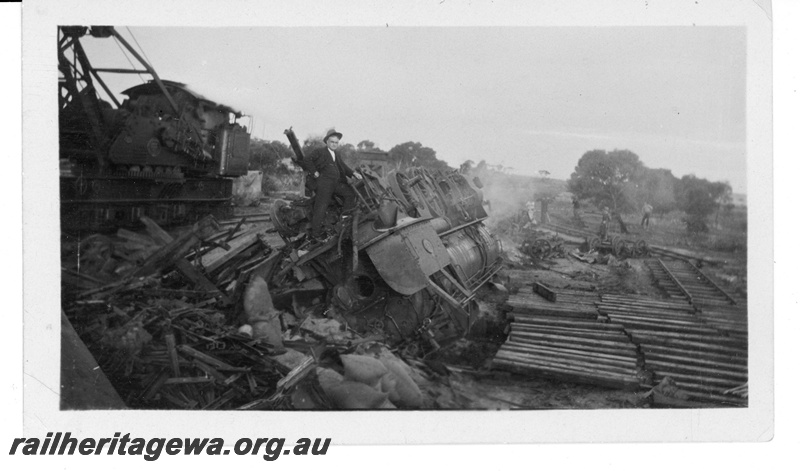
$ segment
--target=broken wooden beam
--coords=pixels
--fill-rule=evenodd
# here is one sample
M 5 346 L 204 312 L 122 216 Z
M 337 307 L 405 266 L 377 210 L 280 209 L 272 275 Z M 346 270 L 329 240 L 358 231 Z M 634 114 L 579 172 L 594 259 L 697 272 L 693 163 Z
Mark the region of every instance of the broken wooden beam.
M 212 273 L 236 256 L 250 247 L 254 244 L 259 242 L 257 228 L 233 240 L 229 241 L 230 251 L 220 247 L 212 250 L 207 253 L 200 258 L 200 263 L 205 269 L 207 273 Z
M 226 304 L 230 304 L 230 298 L 224 293 L 189 262 L 184 257 L 180 257 L 175 260 L 175 267 L 179 272 L 196 286 L 217 296 Z M 140 220 L 144 223 L 149 234 L 159 243 L 166 246 L 174 242 L 175 239 L 149 218 L 143 216 Z
M 557 301 L 557 295 L 555 291 L 549 288 L 541 283 L 537 282 L 533 284 L 533 291 L 548 300 L 548 301 L 555 302 Z
M 191 228 L 160 248 L 147 259 L 144 264 L 135 271 L 131 276 L 136 277 L 144 276 L 150 274 L 168 266 L 173 266 L 186 255 L 193 246 L 210 235 L 218 226 L 213 216 L 208 216 L 195 224 Z

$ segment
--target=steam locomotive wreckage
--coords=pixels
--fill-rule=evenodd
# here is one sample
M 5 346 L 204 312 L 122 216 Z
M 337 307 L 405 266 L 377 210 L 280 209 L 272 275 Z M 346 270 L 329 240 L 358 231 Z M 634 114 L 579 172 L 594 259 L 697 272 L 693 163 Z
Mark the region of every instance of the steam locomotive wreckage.
M 224 105 L 217 104 L 195 93 L 182 84 L 160 79 L 156 72 L 112 26 L 62 26 L 58 29 L 59 117 L 61 180 L 60 187 L 62 231 L 98 231 L 139 224 L 139 217 L 146 216 L 161 224 L 188 223 L 210 213 L 223 216 L 230 207 L 233 178 L 247 173 L 250 133 L 236 121 L 242 114 Z M 141 64 L 141 69 L 96 68 L 92 65 L 81 42 L 87 34 L 95 38 L 112 38 Z M 128 97 L 121 104 L 101 77 L 102 73 L 151 75 L 152 80 L 121 92 Z M 100 88 L 113 104 L 99 97 Z
M 284 243 L 266 249 L 265 259 L 234 268 L 236 283 L 213 287 L 203 267 L 191 264 L 183 251 L 178 269 L 193 281 L 201 278 L 211 294 L 222 294 L 221 305 L 236 303 L 232 311 L 248 310 L 245 289 L 264 283 L 269 293 L 259 312 L 274 321 L 276 312 L 295 312 L 299 304 L 319 318 L 335 318 L 350 331 L 380 339 L 412 356 L 423 355 L 467 334 L 479 315 L 475 295 L 501 268 L 500 243 L 484 224 L 487 217 L 479 181 L 469 181 L 460 173 L 411 168 L 379 175 L 367 165 L 359 165 L 363 179 L 352 186 L 357 195 L 357 206 L 345 215 L 340 201 L 333 199 L 323 224 L 329 236 L 321 241 L 307 238 L 314 201 L 313 194 L 275 201 L 271 211 L 272 225 Z M 232 179 L 247 172 L 250 135 L 236 120 L 243 114 L 199 96 L 182 84 L 163 80 L 112 26 L 63 26 L 59 28 L 61 203 L 62 232 L 87 233 L 146 225 L 206 224 L 208 215 L 224 217 L 231 206 Z M 87 36 L 114 39 L 142 64 L 140 70 L 93 68 L 80 41 Z M 153 80 L 123 91 L 127 98 L 120 104 L 101 77 L 101 73 L 149 74 Z M 106 236 L 96 267 L 106 267 L 114 252 Z M 304 157 L 293 131 L 286 131 L 300 167 L 304 167 Z M 271 330 L 278 345 L 286 324 Z M 149 258 L 142 262 L 146 268 L 157 263 Z M 198 235 L 196 243 L 215 243 Z M 170 247 L 165 246 L 149 257 L 157 257 Z M 113 105 L 100 97 L 99 86 Z M 130 276 L 143 273 L 140 265 Z M 246 320 L 257 325 L 258 318 Z
M 383 178 L 363 164 L 359 169 L 364 178 L 352 186 L 357 194 L 357 205 L 351 214 L 342 214 L 342 206 L 336 201 L 330 206 L 325 224 L 333 235 L 323 242 L 307 240 L 314 198 L 300 198 L 294 201 L 277 200 L 272 209 L 272 221 L 286 245 L 289 255 L 274 267 L 268 281 L 277 307 L 323 295 L 328 300 L 325 315 L 341 315 L 348 327 L 363 334 L 379 334 L 390 344 L 403 346 L 411 356 L 439 348 L 441 343 L 459 338 L 468 332 L 479 313 L 474 299 L 478 289 L 489 281 L 501 268 L 500 243 L 483 223 L 488 216 L 483 206 L 484 200 L 479 181 L 470 182 L 462 174 L 417 168 L 391 171 Z M 301 165 L 303 157 L 293 133 L 290 129 L 287 133 Z

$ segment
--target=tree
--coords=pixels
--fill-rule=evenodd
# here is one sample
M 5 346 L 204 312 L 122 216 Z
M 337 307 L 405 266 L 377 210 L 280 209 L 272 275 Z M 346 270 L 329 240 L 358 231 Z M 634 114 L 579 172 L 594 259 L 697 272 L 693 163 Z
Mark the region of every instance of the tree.
M 369 140 L 361 140 L 357 145 L 357 151 L 380 152 L 384 152 L 377 146 L 376 146 L 374 142 Z
M 250 143 L 250 154 L 249 169 L 262 171 L 262 190 L 265 194 L 270 191 L 299 184 L 301 173 L 299 169 L 289 164 L 294 156 L 292 149 L 281 141 L 265 141 L 253 138 Z
M 409 142 L 395 145 L 388 153 L 390 160 L 394 162 L 398 169 L 402 169 L 410 167 L 419 166 L 437 170 L 445 170 L 450 169 L 446 162 L 440 160 L 436 157 L 436 153 L 433 149 L 423 146 L 418 142 Z
M 466 161 L 462 163 L 459 169 L 459 172 L 464 174 L 468 174 L 469 173 L 473 170 L 474 166 L 474 162 L 471 160 L 466 160 Z
M 541 170 L 537 172 L 540 173 L 538 174 L 544 178 L 547 178 L 550 174 L 550 172 L 546 170 Z
M 676 208 L 675 193 L 675 186 L 678 180 L 669 169 L 650 169 L 645 167 L 636 185 L 636 190 L 632 198 L 641 205 L 645 202 L 650 204 L 655 212 L 663 214 L 668 212 Z
M 726 182 L 714 182 L 691 175 L 686 175 L 680 179 L 675 187 L 675 198 L 679 209 L 683 210 L 687 215 L 686 223 L 688 233 L 708 232 L 707 218 L 719 208 L 731 194 L 731 186 Z
M 636 183 L 640 178 L 645 168 L 636 154 L 628 150 L 614 150 L 608 153 L 603 150 L 593 150 L 585 153 L 580 159 L 568 182 L 569 191 L 576 195 L 581 199 L 588 199 L 599 207 L 606 206 L 612 209 L 615 213 L 626 212 L 636 209 L 634 198 Z
M 326 145 L 323 141 L 323 136 L 319 135 L 310 135 L 303 143 L 302 150 L 304 155 L 306 156 L 310 154 L 310 152 L 319 147 L 323 147 Z
M 250 141 L 250 153 L 249 170 L 258 170 L 270 174 L 286 174 L 291 171 L 285 163 L 295 155 L 289 146 L 279 141 L 264 141 L 255 139 Z

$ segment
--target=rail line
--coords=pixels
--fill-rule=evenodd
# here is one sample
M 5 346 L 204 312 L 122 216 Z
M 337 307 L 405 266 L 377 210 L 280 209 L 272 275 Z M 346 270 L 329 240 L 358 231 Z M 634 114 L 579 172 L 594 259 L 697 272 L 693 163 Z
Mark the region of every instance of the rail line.
M 747 336 L 747 306 L 746 300 L 735 297 L 721 288 L 696 266 L 684 260 L 673 260 L 651 259 L 645 262 L 652 273 L 658 286 L 665 291 L 671 299 L 686 299 L 697 311 L 696 315 L 709 324 L 735 338 L 746 340 Z

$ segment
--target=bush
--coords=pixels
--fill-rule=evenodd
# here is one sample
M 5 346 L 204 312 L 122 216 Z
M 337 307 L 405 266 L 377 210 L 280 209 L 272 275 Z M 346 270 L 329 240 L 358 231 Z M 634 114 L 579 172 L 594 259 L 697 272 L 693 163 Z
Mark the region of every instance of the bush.
M 704 216 L 690 216 L 684 220 L 684 224 L 685 222 L 687 232 L 690 234 L 696 234 L 707 233 L 709 229 Z
M 746 234 L 739 235 L 716 237 L 707 242 L 707 248 L 714 251 L 735 253 L 746 252 L 747 248 L 747 238 Z

